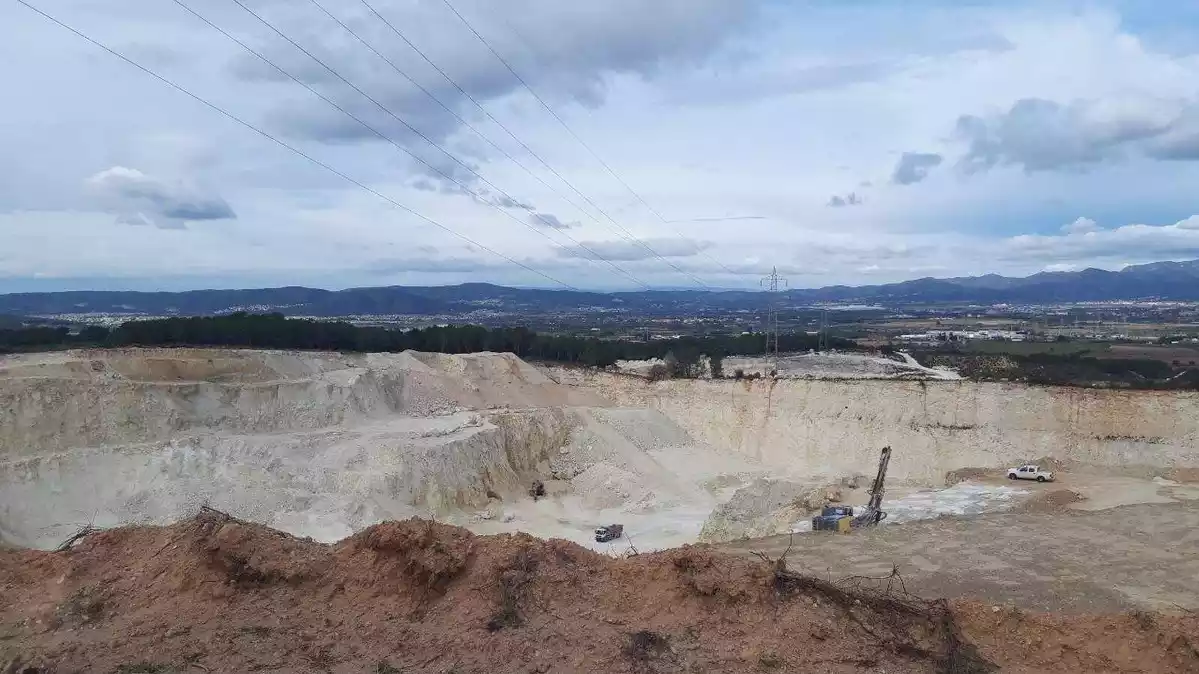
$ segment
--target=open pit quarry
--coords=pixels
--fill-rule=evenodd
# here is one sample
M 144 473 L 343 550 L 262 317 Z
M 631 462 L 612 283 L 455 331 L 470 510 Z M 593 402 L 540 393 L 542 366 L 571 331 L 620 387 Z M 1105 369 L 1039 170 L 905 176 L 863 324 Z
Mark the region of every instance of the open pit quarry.
M 588 671 L 1199 672 L 1199 397 L 1195 393 L 1053 388 L 965 381 L 897 361 L 895 365 L 846 356 L 792 361 L 791 367 L 819 366 L 777 379 L 648 381 L 635 375 L 529 364 L 510 354 L 351 354 L 206 349 L 133 349 L 8 355 L 0 366 L 0 672 L 90 672 L 241 671 L 402 672 Z M 829 501 L 861 504 L 883 445 L 893 447 L 883 525 L 848 535 L 802 533 L 812 513 Z M 1035 458 L 1059 472 L 1056 484 L 1010 483 L 1002 469 Z M 593 540 L 595 526 L 622 523 L 626 535 L 608 544 Z M 535 480 L 545 484 L 544 497 L 529 494 Z
M 85 525 L 166 524 L 191 515 L 204 505 L 301 536 L 332 543 L 380 521 L 418 516 L 461 525 L 481 534 L 524 531 L 612 552 L 731 540 L 796 531 L 826 500 L 861 502 L 882 445 L 893 446 L 887 503 L 900 516 L 958 514 L 1016 506 L 1028 492 L 1023 485 L 975 485 L 945 490 L 947 474 L 982 475 L 1043 456 L 1062 466 L 1162 481 L 1199 468 L 1199 394 L 1060 388 L 949 380 L 790 379 L 646 381 L 635 376 L 528 364 L 510 354 L 347 354 L 186 349 L 134 350 L 13 355 L 0 362 L 0 535 L 8 545 L 51 549 Z M 591 533 L 597 525 L 622 522 L 628 535 L 616 544 L 596 544 Z M 527 492 L 535 479 L 545 482 L 548 496 L 535 501 Z

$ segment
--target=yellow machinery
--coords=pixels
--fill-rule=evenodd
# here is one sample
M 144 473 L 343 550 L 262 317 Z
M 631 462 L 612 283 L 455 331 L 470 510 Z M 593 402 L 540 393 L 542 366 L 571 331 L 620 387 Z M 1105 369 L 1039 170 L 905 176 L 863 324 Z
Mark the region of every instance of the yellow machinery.
M 844 534 L 856 528 L 874 526 L 886 518 L 886 513 L 881 508 L 885 487 L 885 480 L 891 455 L 891 447 L 884 447 L 881 452 L 878 471 L 870 489 L 870 499 L 866 507 L 856 514 L 851 506 L 835 505 L 825 506 L 820 514 L 812 518 L 812 528 L 816 531 L 836 531 Z

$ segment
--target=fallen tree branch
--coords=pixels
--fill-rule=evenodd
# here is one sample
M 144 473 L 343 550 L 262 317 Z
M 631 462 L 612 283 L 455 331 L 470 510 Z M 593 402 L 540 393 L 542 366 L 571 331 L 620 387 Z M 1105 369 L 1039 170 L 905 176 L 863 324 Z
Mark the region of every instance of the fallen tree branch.
M 886 580 L 886 584 L 885 594 L 891 594 L 894 583 L 898 582 L 900 586 L 902 594 L 911 596 L 907 590 L 906 585 L 897 565 L 893 565 L 891 573 L 884 576 L 874 576 L 854 575 L 845 577 L 833 582 L 837 584 L 852 585 L 854 588 L 859 587 L 861 582 L 866 581 L 881 582 Z
M 816 595 L 828 601 L 865 634 L 869 636 L 873 646 L 938 664 L 939 671 L 954 672 L 992 672 L 996 666 L 984 658 L 962 636 L 951 608 L 945 599 L 927 600 L 909 593 L 897 566 L 893 564 L 891 573 L 885 576 L 850 576 L 834 581 L 793 572 L 787 569 L 785 556 L 773 560 L 763 552 L 755 551 L 752 555 L 773 567 L 773 588 L 780 598 L 786 599 L 797 594 Z M 878 583 L 887 582 L 886 588 L 862 586 L 863 581 Z M 896 582 L 900 592 L 893 592 Z
M 206 513 L 211 515 L 215 515 L 227 520 L 231 520 L 236 519 L 228 513 L 212 507 L 206 504 L 202 504 L 200 507 L 201 513 Z
M 77 541 L 93 533 L 101 530 L 89 524 L 83 526 L 74 533 L 55 548 L 54 552 L 64 552 L 70 549 Z

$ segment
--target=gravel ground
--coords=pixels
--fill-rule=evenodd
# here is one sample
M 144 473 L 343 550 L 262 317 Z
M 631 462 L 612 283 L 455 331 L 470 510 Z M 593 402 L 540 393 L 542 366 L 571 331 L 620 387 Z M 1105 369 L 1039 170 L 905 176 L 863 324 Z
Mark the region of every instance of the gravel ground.
M 761 356 L 745 357 L 727 357 L 722 366 L 727 377 L 739 369 L 748 375 L 756 373 L 765 375 L 777 367 L 778 376 L 823 379 L 938 379 L 955 380 L 961 377 L 950 370 L 924 367 L 908 355 L 901 353 L 892 358 L 853 353 L 810 353 L 806 354 L 785 354 L 778 357 L 777 364 L 770 359 Z
M 1133 504 L 1100 511 L 1065 509 L 1060 512 L 981 515 L 889 525 L 848 535 L 796 534 L 787 557 L 789 567 L 836 579 L 851 575 L 886 576 L 896 564 L 909 591 L 929 597 L 977 597 L 1030 609 L 1075 612 L 1103 612 L 1139 608 L 1155 610 L 1199 610 L 1199 501 L 1164 504 Z M 761 551 L 775 558 L 788 548 L 789 536 L 728 543 L 722 548 L 744 552 Z

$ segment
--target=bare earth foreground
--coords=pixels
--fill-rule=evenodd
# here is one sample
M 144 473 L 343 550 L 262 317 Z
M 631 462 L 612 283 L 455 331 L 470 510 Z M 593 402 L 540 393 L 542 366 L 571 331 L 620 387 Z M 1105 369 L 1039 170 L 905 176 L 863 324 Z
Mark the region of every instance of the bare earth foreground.
M 0 551 L 4 586 L 0 643 L 7 672 L 319 671 L 324 672 L 521 672 L 588 671 L 637 672 L 884 671 L 888 672 L 1195 671 L 1199 666 L 1199 615 L 1144 613 L 1092 615 L 1040 614 L 970 602 L 927 602 L 884 589 L 803 576 L 765 562 L 693 546 L 625 559 L 609 558 L 564 541 L 545 541 L 521 534 L 477 537 L 462 529 L 419 520 L 375 525 L 333 546 L 305 540 L 209 511 L 169 527 L 131 527 L 92 534 L 66 552 Z

